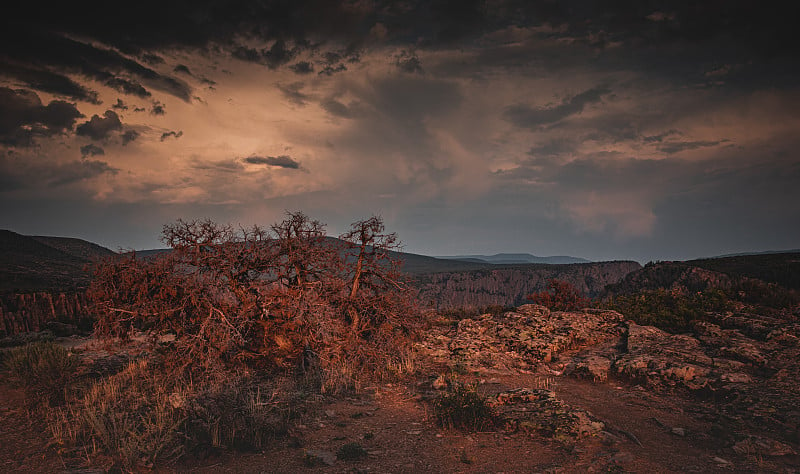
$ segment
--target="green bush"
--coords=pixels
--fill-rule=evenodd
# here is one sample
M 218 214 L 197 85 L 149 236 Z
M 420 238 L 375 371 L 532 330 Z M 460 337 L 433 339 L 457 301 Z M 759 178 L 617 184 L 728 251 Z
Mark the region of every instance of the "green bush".
M 3 359 L 3 365 L 8 372 L 11 380 L 25 389 L 30 398 L 30 402 L 44 402 L 52 406 L 63 404 L 66 398 L 65 392 L 75 377 L 76 371 L 79 364 L 78 359 L 65 349 L 52 342 L 36 342 L 7 351 Z
M 732 298 L 747 304 L 779 310 L 784 309 L 792 310 L 800 306 L 800 294 L 796 291 L 785 288 L 776 284 L 748 278 L 742 278 L 735 284 L 731 290 Z
M 434 400 L 433 405 L 433 414 L 436 421 L 440 426 L 468 430 L 479 431 L 489 429 L 497 425 L 498 417 L 494 410 L 488 403 L 486 398 L 477 393 L 476 386 L 456 383 L 451 386 L 449 390 Z
M 717 289 L 712 289 L 692 293 L 682 289 L 667 290 L 663 289 L 645 290 L 635 294 L 618 296 L 607 301 L 605 307 L 619 312 L 640 325 L 651 325 L 669 331 L 675 332 L 691 330 L 693 320 L 708 320 L 708 314 L 712 312 L 722 312 L 731 308 L 730 300 L 724 291 Z

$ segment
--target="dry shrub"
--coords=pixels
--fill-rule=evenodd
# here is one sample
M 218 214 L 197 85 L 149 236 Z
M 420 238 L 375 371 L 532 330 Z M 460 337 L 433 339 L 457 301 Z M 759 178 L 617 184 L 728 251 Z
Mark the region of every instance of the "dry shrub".
M 128 337 L 134 331 L 145 331 L 155 338 L 169 333 L 175 336 L 172 364 L 187 369 L 190 373 L 238 370 L 247 366 L 270 374 L 302 367 L 310 353 L 314 353 L 323 391 L 338 391 L 358 386 L 362 381 L 389 376 L 408 365 L 406 361 L 419 320 L 419 313 L 392 251 L 397 247 L 396 235 L 386 233 L 379 217 L 357 222 L 338 240 L 326 238 L 323 225 L 300 213 L 291 213 L 268 231 L 257 227 L 237 230 L 208 221 L 179 222 L 164 227 L 162 238 L 174 251 L 148 260 L 132 255 L 97 266 L 89 293 L 97 319 L 96 334 L 105 338 Z
M 79 364 L 77 358 L 64 348 L 52 342 L 37 342 L 18 347 L 6 352 L 3 358 L 3 365 L 8 372 L 11 380 L 24 388 L 29 397 L 28 402 L 31 407 L 39 403 L 45 403 L 51 406 L 55 406 L 63 404 L 66 398 L 66 392 L 69 386 L 74 379 Z
M 187 403 L 189 414 L 184 428 L 187 438 L 187 446 L 196 456 L 218 448 L 227 448 L 246 451 L 263 449 L 273 440 L 286 434 L 288 420 L 291 415 L 292 397 L 297 394 L 290 388 L 263 383 L 249 377 L 239 377 L 232 380 L 213 383 Z

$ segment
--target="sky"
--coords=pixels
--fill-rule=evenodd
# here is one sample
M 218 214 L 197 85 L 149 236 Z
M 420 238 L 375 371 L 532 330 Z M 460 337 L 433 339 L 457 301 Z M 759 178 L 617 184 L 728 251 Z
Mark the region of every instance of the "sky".
M 595 260 L 674 260 L 741 252 L 800 248 L 800 67 L 796 26 L 799 6 L 779 7 L 771 2 L 438 0 L 434 1 L 146 1 L 136 2 L 62 2 L 58 6 L 32 1 L 4 8 L 0 36 L 0 227 L 25 234 L 79 237 L 116 249 L 164 247 L 158 238 L 164 223 L 206 217 L 221 223 L 270 226 L 288 211 L 301 211 L 325 223 L 331 235 L 345 232 L 351 222 L 379 214 L 404 244 L 405 251 L 430 255 L 487 254 L 506 252 L 577 256 Z

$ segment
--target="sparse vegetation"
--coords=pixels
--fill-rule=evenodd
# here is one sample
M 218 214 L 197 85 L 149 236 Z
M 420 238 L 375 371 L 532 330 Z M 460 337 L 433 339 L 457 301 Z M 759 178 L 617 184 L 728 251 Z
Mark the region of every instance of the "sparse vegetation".
M 290 399 L 296 392 L 275 382 L 267 383 L 251 377 L 238 376 L 225 380 L 189 381 L 169 373 L 157 359 L 139 359 L 128 364 L 121 372 L 100 380 L 66 406 L 51 412 L 50 428 L 57 445 L 81 448 L 89 457 L 101 463 L 104 458 L 112 466 L 128 470 L 152 466 L 159 461 L 174 459 L 186 453 L 202 456 L 219 449 L 251 450 L 264 448 L 272 440 L 284 435 L 292 404 Z
M 120 373 L 99 381 L 84 394 L 66 407 L 57 411 L 51 425 L 51 430 L 58 443 L 67 446 L 83 447 L 91 457 L 105 456 L 118 468 L 132 469 L 138 467 L 151 467 L 157 460 L 174 458 L 183 452 L 184 445 L 180 429 L 186 418 L 186 410 L 174 403 L 176 399 L 185 397 L 190 388 L 174 378 L 165 376 L 163 371 L 147 360 L 143 359 L 131 363 Z
M 186 436 L 187 449 L 195 454 L 199 454 L 221 448 L 226 448 L 247 451 L 258 450 L 267 447 L 271 441 L 286 435 L 287 423 L 292 413 L 293 398 L 298 393 L 291 388 L 275 382 L 260 381 L 251 377 L 240 376 L 235 379 L 198 388 L 191 399 L 177 401 L 186 407 L 187 417 L 182 429 Z M 290 385 L 290 381 L 280 381 Z
M 555 311 L 574 311 L 579 310 L 589 305 L 590 300 L 581 294 L 573 285 L 568 282 L 556 279 L 551 279 L 548 283 L 548 290 L 531 294 L 527 298 L 534 303 L 544 306 Z
M 31 406 L 41 402 L 51 406 L 62 405 L 66 399 L 66 391 L 70 382 L 74 377 L 78 365 L 77 360 L 70 352 L 50 341 L 40 341 L 15 348 L 7 352 L 2 359 L 3 365 L 12 381 L 23 387 L 28 395 Z
M 498 419 L 497 415 L 487 401 L 486 397 L 479 394 L 475 385 L 468 385 L 461 383 L 455 382 L 449 385 L 447 392 L 441 395 L 433 401 L 433 414 L 437 423 L 444 427 L 461 429 L 471 431 L 479 431 L 489 429 L 497 425 Z
M 341 460 L 350 461 L 355 461 L 363 459 L 369 456 L 367 452 L 360 444 L 353 442 L 344 445 L 339 448 L 337 452 L 337 458 Z

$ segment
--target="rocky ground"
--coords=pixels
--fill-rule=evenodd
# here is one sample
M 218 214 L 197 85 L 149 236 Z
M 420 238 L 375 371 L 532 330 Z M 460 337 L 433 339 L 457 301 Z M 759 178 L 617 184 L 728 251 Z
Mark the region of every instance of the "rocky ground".
M 575 313 L 551 312 L 542 306 L 524 305 L 511 312 L 460 321 L 454 329 L 429 333 L 422 347 L 430 358 L 455 370 L 508 384 L 509 373 L 530 374 L 534 381 L 512 392 L 514 427 L 532 426 L 538 434 L 559 441 L 581 443 L 583 438 L 598 438 L 611 445 L 630 440 L 641 449 L 628 450 L 633 461 L 646 452 L 643 437 L 654 428 L 705 448 L 705 456 L 683 466 L 707 470 L 709 460 L 716 466 L 750 470 L 795 469 L 800 466 L 797 450 L 800 439 L 800 391 L 796 382 L 800 373 L 800 326 L 795 316 L 771 317 L 747 313 L 714 314 L 710 322 L 698 322 L 691 334 L 671 334 L 654 327 L 636 325 L 614 311 L 590 310 Z M 673 405 L 685 418 L 668 421 L 676 413 L 657 415 L 658 411 Z M 537 382 L 549 390 L 527 390 Z M 633 429 L 616 428 L 629 423 Z
M 202 460 L 184 459 L 156 470 L 195 472 L 505 472 L 796 472 L 800 467 L 800 389 L 796 383 L 800 374 L 800 326 L 795 316 L 766 316 L 744 312 L 719 314 L 685 334 L 671 334 L 650 326 L 638 326 L 613 311 L 551 312 L 542 306 L 524 305 L 511 312 L 456 321 L 436 320 L 419 343 L 416 376 L 403 383 L 369 387 L 350 397 L 308 397 L 291 423 L 288 436 L 261 453 L 239 454 L 219 453 Z M 65 469 L 38 424 L 24 425 L 18 392 L 5 391 L 0 414 L 0 439 L 14 450 L 2 450 L 0 466 L 25 470 L 61 470 Z M 435 425 L 430 403 L 457 383 L 473 384 L 503 418 L 499 427 L 482 432 L 464 432 Z M 95 361 L 119 361 L 98 349 L 84 352 Z M 347 455 L 346 445 L 358 447 Z

